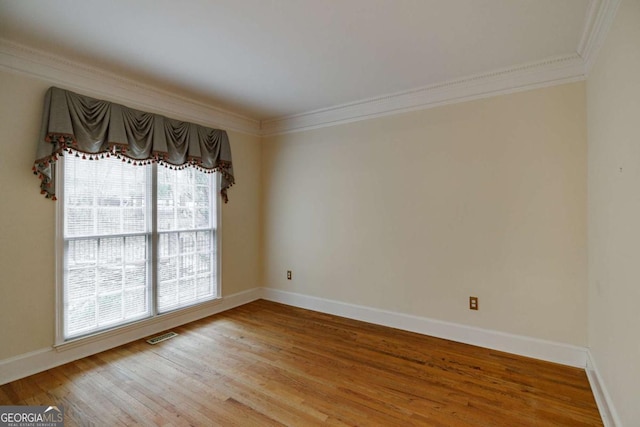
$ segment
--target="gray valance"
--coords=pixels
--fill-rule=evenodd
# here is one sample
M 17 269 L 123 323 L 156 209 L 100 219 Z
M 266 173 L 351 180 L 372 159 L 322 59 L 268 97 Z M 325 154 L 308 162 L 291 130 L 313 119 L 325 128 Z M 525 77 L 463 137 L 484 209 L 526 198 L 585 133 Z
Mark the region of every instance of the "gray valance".
M 234 182 L 230 147 L 227 132 L 173 119 L 156 114 L 139 111 L 117 104 L 88 97 L 52 86 L 46 93 L 41 131 L 33 172 L 41 179 L 41 192 L 55 201 L 55 161 L 65 152 L 93 160 L 114 156 L 136 165 L 156 162 L 171 168 L 195 167 L 207 172 L 221 172 L 221 192 L 224 202 L 228 201 L 227 190 Z

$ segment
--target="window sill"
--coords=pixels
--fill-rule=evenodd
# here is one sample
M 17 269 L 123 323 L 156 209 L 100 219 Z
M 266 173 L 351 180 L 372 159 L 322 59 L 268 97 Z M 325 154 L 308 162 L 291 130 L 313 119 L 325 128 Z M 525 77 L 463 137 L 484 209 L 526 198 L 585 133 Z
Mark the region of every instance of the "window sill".
M 147 329 L 181 316 L 185 316 L 217 306 L 222 303 L 222 296 L 215 299 L 165 313 L 159 314 L 152 318 L 148 318 L 136 321 L 113 329 L 61 342 L 53 346 L 57 352 L 62 352 L 93 343 L 107 340 L 111 338 L 119 337 L 129 333 L 133 333 L 138 330 Z M 146 333 L 136 338 L 132 338 L 129 342 L 147 336 Z M 167 326 L 171 328 L 176 326 Z

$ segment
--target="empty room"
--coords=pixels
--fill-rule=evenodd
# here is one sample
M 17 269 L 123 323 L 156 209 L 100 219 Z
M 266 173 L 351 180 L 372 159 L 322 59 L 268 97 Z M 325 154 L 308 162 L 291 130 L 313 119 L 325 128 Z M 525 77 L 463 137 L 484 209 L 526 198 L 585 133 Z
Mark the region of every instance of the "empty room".
M 640 0 L 46 0 L 0 1 L 0 426 L 151 425 L 176 426 L 587 426 L 632 427 L 640 425 L 640 222 Z

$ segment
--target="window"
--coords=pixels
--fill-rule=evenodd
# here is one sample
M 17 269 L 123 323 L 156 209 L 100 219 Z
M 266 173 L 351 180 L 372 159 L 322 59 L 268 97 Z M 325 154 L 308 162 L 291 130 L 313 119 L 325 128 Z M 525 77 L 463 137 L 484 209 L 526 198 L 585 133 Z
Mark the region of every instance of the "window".
M 61 244 L 63 256 L 61 262 L 61 332 L 63 340 L 73 339 L 213 299 L 218 298 L 217 251 L 218 220 L 216 196 L 218 187 L 216 176 L 191 167 L 179 170 L 156 165 L 134 165 L 115 158 L 90 161 L 69 155 L 59 165 L 62 172 L 61 205 Z

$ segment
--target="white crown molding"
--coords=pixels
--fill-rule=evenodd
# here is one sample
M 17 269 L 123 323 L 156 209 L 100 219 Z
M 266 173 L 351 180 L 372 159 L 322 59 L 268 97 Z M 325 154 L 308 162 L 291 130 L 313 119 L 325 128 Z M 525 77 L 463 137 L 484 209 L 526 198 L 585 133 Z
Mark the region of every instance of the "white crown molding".
M 191 121 L 208 126 L 213 126 L 255 135 L 260 135 L 260 121 L 209 105 L 204 104 L 152 86 L 131 80 L 103 70 L 0 38 L 0 69 L 31 76 L 71 90 L 79 91 L 86 95 L 100 97 L 132 107 L 163 114 L 173 118 Z
M 426 335 L 496 350 L 585 369 L 587 361 L 587 348 L 524 336 L 512 334 L 401 313 L 389 311 L 301 294 L 268 288 L 263 288 L 263 299 L 316 311 Z
M 109 332 L 68 343 L 61 346 L 44 348 L 0 361 L 0 385 L 50 369 L 139 339 L 237 307 L 259 299 L 261 295 L 261 288 L 255 288 L 230 295 L 209 303 L 202 304 L 191 308 L 160 316 L 156 318 L 137 322 Z
M 585 64 L 585 76 L 588 76 L 595 62 L 597 54 L 605 39 L 607 34 L 613 23 L 621 0 L 591 0 L 586 18 L 582 35 L 577 52 L 581 57 Z
M 593 355 L 590 350 L 587 353 L 587 360 L 586 373 L 603 422 L 605 427 L 622 427 L 622 423 L 614 406 L 611 398 L 607 390 L 600 374 L 597 368 Z
M 583 59 L 577 54 L 573 54 L 549 59 L 544 61 L 496 70 L 489 72 L 412 90 L 369 99 L 324 109 L 261 121 L 262 135 L 267 136 L 330 126 L 410 111 L 430 108 L 439 106 L 493 96 L 583 80 L 585 76 Z
M 604 4 L 608 0 L 590 0 L 585 17 L 582 34 L 578 45 L 577 52 L 582 58 L 584 58 L 590 44 L 593 39 L 593 37 L 596 19 Z
M 190 99 L 95 68 L 0 38 L 0 67 L 14 72 L 23 73 L 74 90 L 156 112 L 199 123 L 261 136 L 269 136 L 331 126 L 411 111 L 424 109 L 499 95 L 584 80 L 595 62 L 596 55 L 612 23 L 621 0 L 591 0 L 585 18 L 582 35 L 576 53 L 457 79 L 407 91 L 371 98 L 318 110 L 260 121 Z
M 267 136 L 314 129 L 410 111 L 423 109 L 527 90 L 584 80 L 594 63 L 597 52 L 614 20 L 617 9 L 621 0 L 591 0 L 585 18 L 582 35 L 576 54 L 553 58 L 538 62 L 493 71 L 416 89 L 304 113 L 270 119 L 261 121 L 262 136 Z

